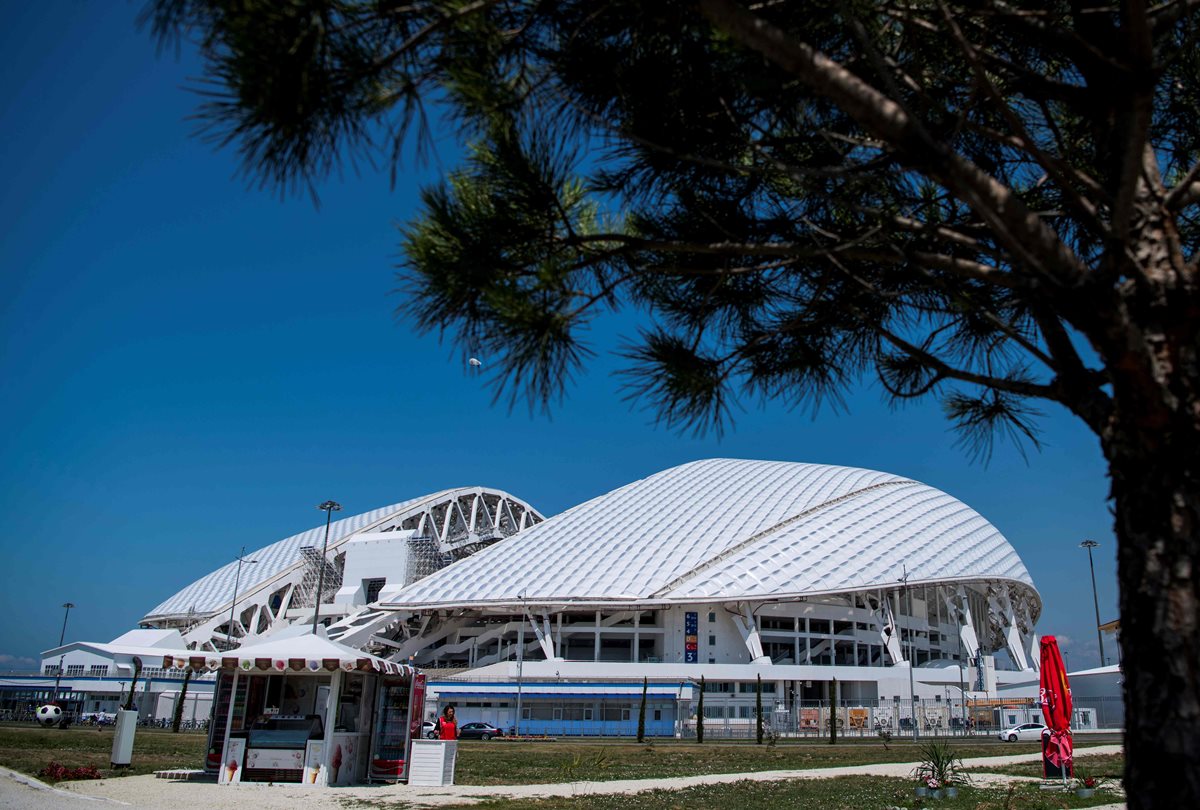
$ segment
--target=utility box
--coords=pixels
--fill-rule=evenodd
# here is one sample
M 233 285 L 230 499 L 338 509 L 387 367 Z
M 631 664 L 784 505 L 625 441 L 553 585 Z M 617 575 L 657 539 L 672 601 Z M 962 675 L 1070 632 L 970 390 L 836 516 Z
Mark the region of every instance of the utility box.
M 411 743 L 411 757 L 408 784 L 422 786 L 448 786 L 454 784 L 454 773 L 457 745 L 457 741 L 429 740 L 413 739 Z
M 130 767 L 133 746 L 139 712 L 131 710 L 118 710 L 111 754 L 111 767 L 116 768 Z

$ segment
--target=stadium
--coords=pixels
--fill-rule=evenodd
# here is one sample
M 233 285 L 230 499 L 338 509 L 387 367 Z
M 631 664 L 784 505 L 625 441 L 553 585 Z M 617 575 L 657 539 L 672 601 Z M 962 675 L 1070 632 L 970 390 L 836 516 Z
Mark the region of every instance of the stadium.
M 331 639 L 427 670 L 435 704 L 456 703 L 461 717 L 533 733 L 621 734 L 632 732 L 645 685 L 648 734 L 675 735 L 694 731 L 700 688 L 705 692 L 704 717 L 729 729 L 754 717 L 760 700 L 776 726 L 798 730 L 832 724 L 828 706 L 836 694 L 839 726 L 953 728 L 967 722 L 964 699 L 1000 704 L 1036 694 L 1040 597 L 1015 550 L 994 526 L 965 504 L 930 486 L 886 472 L 816 464 L 710 458 L 670 468 L 547 518 L 506 491 L 481 488 L 448 490 L 331 523 L 327 558 L 320 553 L 325 525 L 254 551 L 191 584 L 146 614 L 142 627 L 179 632 L 190 649 L 220 651 L 289 625 L 314 621 L 317 580 L 325 581 L 319 616 Z

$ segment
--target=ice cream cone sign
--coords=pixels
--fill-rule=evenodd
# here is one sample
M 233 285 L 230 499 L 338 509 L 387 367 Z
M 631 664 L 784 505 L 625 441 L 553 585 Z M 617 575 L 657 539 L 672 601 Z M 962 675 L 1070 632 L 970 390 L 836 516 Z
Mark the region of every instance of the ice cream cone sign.
M 227 780 L 232 782 L 239 766 L 236 760 L 231 759 L 227 765 L 227 769 L 228 773 Z
M 334 755 L 331 763 L 333 770 L 333 782 L 336 784 L 338 778 L 338 774 L 342 763 L 342 748 L 339 744 L 335 749 Z

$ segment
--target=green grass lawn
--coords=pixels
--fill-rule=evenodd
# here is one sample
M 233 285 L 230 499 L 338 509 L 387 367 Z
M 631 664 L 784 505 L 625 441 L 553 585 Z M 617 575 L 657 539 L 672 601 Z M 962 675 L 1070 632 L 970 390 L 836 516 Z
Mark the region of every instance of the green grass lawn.
M 792 808 L 831 810 L 853 810 L 901 807 L 910 810 L 927 807 L 939 810 L 1054 810 L 1095 806 L 1113 802 L 1114 795 L 1101 791 L 1090 799 L 1079 799 L 1072 793 L 1039 790 L 1036 785 L 1014 784 L 1012 796 L 1006 788 L 961 788 L 957 799 L 916 799 L 910 780 L 879 777 L 843 777 L 829 780 L 793 780 L 774 782 L 738 782 L 730 784 L 701 786 L 679 790 L 656 790 L 636 794 L 590 795 L 536 799 L 492 799 L 480 805 L 452 805 L 445 808 L 483 807 L 489 810 L 712 810 L 785 810 Z M 377 800 L 347 802 L 348 807 L 398 808 L 406 805 Z
M 887 750 L 877 741 L 833 746 L 809 742 L 782 742 L 774 746 L 745 743 L 721 743 L 700 745 L 670 741 L 643 746 L 632 742 L 593 742 L 571 741 L 545 742 L 466 742 L 460 742 L 455 777 L 457 784 L 472 785 L 531 784 L 582 780 L 595 781 L 686 776 L 714 773 L 731 773 L 819 768 L 920 760 L 919 745 L 892 742 Z M 985 741 L 954 744 L 959 757 L 996 756 L 1038 752 L 1038 742 L 993 744 Z
M 135 738 L 131 767 L 117 771 L 110 770 L 110 759 L 113 737 L 112 728 L 74 727 L 66 729 L 46 729 L 30 725 L 7 725 L 0 727 L 0 765 L 34 776 L 52 760 L 71 768 L 89 765 L 97 767 L 106 776 L 147 773 L 170 768 L 202 768 L 207 735 L 197 732 L 173 734 L 166 730 L 138 729 Z
M 467 785 L 525 784 L 648 778 L 861 765 L 875 763 L 917 761 L 920 747 L 910 742 L 893 742 L 888 749 L 873 740 L 835 745 L 805 741 L 786 741 L 774 746 L 741 742 L 704 744 L 664 741 L 648 744 L 614 740 L 594 741 L 565 740 L 549 742 L 462 741 L 456 766 L 456 782 Z M 172 734 L 163 730 L 139 729 L 136 734 L 132 768 L 110 771 L 111 727 L 98 732 L 95 728 L 45 729 L 32 725 L 0 725 L 0 764 L 34 776 L 52 760 L 71 768 L 93 764 L 106 776 L 146 773 L 166 768 L 202 768 L 206 736 L 199 733 Z M 959 757 L 1035 753 L 1038 743 L 1003 744 L 978 740 L 954 744 Z
M 1076 758 L 1081 774 L 1085 771 L 1089 775 L 1100 777 L 1109 780 L 1119 780 L 1123 778 L 1124 765 L 1124 754 L 1098 755 L 1088 755 L 1083 751 L 1079 751 Z M 1028 763 L 1001 767 L 978 768 L 979 772 L 995 773 L 1042 778 L 1042 768 L 1040 763 Z

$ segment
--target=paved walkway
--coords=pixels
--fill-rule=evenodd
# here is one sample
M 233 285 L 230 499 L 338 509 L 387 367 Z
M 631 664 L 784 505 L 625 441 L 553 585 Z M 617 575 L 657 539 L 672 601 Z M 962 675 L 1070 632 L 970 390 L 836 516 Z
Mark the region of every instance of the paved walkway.
M 367 786 L 321 790 L 294 785 L 246 784 L 222 787 L 212 783 L 170 782 L 147 775 L 65 783 L 63 789 L 39 798 L 43 803 L 7 804 L 10 787 L 17 785 L 12 779 L 0 779 L 0 807 L 63 808 L 88 808 L 96 810 L 119 805 L 156 810 L 206 810 L 210 808 L 245 806 L 263 810 L 292 810 L 302 801 L 306 808 L 344 808 L 342 800 L 365 799 L 411 807 L 436 807 L 446 805 L 476 803 L 488 798 L 507 797 L 571 796 L 593 794 L 635 793 L 653 789 L 679 789 L 697 785 L 752 781 L 825 778 L 847 775 L 908 777 L 916 762 L 830 768 L 703 775 L 671 778 L 501 786 L 418 787 L 405 785 Z M 963 762 L 970 769 L 1038 761 L 1040 754 L 971 758 Z M 978 774 L 972 778 L 983 784 L 1004 784 L 1028 779 L 996 774 Z M 1087 748 L 1088 755 L 1115 754 L 1122 750 L 1120 744 Z M 1105 806 L 1107 810 L 1124 808 L 1123 802 Z M 21 790 L 34 790 L 22 784 Z

